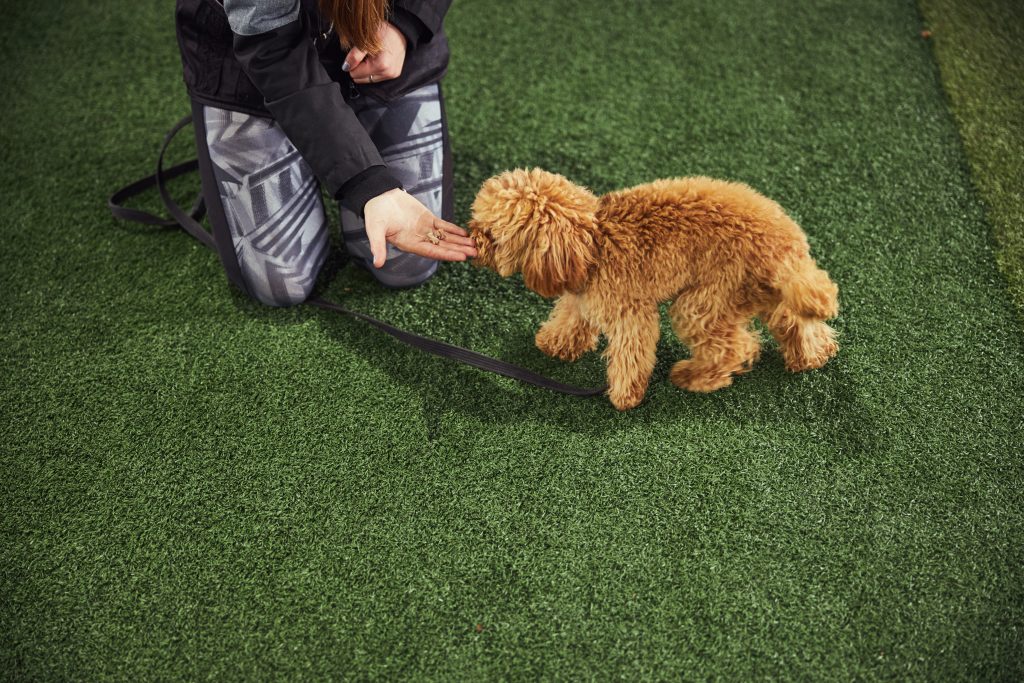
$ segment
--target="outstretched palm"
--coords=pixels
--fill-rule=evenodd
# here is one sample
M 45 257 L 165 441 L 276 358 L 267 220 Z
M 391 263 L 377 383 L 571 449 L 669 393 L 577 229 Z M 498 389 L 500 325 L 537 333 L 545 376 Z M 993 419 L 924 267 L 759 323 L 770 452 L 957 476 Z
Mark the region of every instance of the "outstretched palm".
M 364 210 L 366 228 L 375 267 L 380 268 L 385 264 L 387 252 L 386 244 L 390 243 L 403 251 L 438 260 L 449 261 L 463 261 L 477 254 L 474 243 L 465 230 L 435 216 L 421 203 L 403 190 L 396 189 L 381 194 L 366 203 Z

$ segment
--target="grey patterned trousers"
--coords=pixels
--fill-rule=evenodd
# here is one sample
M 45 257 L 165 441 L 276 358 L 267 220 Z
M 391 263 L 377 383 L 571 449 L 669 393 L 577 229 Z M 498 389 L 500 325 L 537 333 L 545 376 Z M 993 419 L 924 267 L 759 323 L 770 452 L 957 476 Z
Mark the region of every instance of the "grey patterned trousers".
M 298 305 L 309 296 L 329 248 L 327 220 L 316 177 L 277 124 L 270 119 L 208 106 L 202 106 L 205 140 L 198 140 L 201 154 L 208 154 L 217 188 L 204 188 L 207 204 L 218 200 L 224 211 L 210 210 L 210 220 L 224 219 L 228 226 L 240 270 L 240 276 L 250 293 L 262 303 L 274 306 Z M 385 105 L 365 97 L 353 101 L 352 106 L 388 167 L 408 191 L 436 215 L 450 219 L 450 163 L 445 145 L 445 122 L 439 86 L 433 83 Z M 341 206 L 342 235 L 347 253 L 382 283 L 391 287 L 409 287 L 423 282 L 435 273 L 438 262 L 388 246 L 388 257 L 383 269 L 374 269 L 363 220 Z

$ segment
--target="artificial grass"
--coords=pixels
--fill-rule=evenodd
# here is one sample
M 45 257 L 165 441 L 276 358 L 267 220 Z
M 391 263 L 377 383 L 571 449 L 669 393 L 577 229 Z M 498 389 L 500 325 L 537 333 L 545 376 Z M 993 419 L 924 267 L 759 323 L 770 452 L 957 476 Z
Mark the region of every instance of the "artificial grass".
M 807 230 L 817 258 L 841 286 L 841 354 L 822 371 L 789 376 L 770 343 L 758 367 L 727 390 L 707 396 L 682 393 L 666 382 L 667 369 L 684 352 L 666 328 L 648 401 L 623 415 L 605 402 L 554 395 L 419 354 L 352 320 L 310 309 L 270 310 L 230 293 L 215 257 L 180 233 L 115 223 L 102 206 L 110 189 L 149 170 L 162 132 L 186 109 L 172 31 L 172 3 L 49 1 L 8 7 L 2 44 L 7 115 L 0 134 L 3 323 L 0 614 L 0 670 L 10 679 L 514 678 L 1015 680 L 1023 676 L 1022 333 L 987 239 L 989 228 L 912 2 L 640 3 L 627 2 L 455 3 L 447 21 L 454 54 L 446 88 L 455 157 L 459 221 L 483 178 L 508 167 L 539 164 L 603 191 L 664 176 L 706 174 L 746 181 L 781 202 Z M 342 268 L 326 293 L 401 325 L 581 383 L 603 380 L 596 356 L 570 366 L 543 358 L 530 343 L 549 306 L 514 280 L 453 264 L 420 290 L 382 291 L 357 269 Z
M 950 98 L 976 185 L 987 206 L 997 248 L 997 262 L 1007 278 L 1015 304 L 1024 313 L 1024 112 L 1024 3 L 1007 0 L 979 0 L 967 3 L 950 0 L 921 0 L 921 9 L 931 31 L 944 86 Z

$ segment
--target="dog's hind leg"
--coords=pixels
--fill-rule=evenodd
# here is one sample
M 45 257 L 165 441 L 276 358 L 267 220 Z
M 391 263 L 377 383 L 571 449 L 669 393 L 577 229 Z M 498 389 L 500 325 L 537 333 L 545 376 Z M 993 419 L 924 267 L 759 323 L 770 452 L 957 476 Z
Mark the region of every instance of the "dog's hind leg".
M 550 356 L 573 362 L 586 352 L 596 349 L 599 333 L 598 328 L 585 319 L 581 306 L 582 302 L 576 294 L 566 293 L 557 300 L 549 317 L 536 334 L 535 343 L 538 349 Z
M 724 311 L 712 311 L 702 306 L 699 296 L 689 296 L 677 299 L 668 310 L 674 331 L 690 350 L 692 358 L 675 363 L 670 374 L 670 380 L 681 389 L 699 392 L 709 392 L 731 385 L 733 375 L 748 372 L 756 362 L 760 353 L 760 339 L 758 334 L 751 329 L 751 316 L 732 309 Z

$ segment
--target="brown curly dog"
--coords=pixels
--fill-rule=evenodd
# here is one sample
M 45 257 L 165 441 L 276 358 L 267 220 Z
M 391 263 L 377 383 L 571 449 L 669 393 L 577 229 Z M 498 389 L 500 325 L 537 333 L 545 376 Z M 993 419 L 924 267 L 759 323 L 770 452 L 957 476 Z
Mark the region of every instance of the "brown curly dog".
M 661 180 L 599 197 L 559 175 L 537 169 L 508 171 L 484 182 L 474 202 L 469 227 L 480 253 L 474 261 L 505 276 L 521 271 L 527 287 L 545 297 L 559 297 L 550 315 L 536 335 L 536 346 L 546 354 L 571 361 L 596 348 L 600 333 L 607 337 L 606 359 L 610 401 L 621 411 L 640 404 L 655 364 L 659 332 L 659 302 L 672 301 L 669 313 L 674 331 L 689 348 L 692 356 L 673 365 L 670 378 L 678 387 L 706 393 L 732 384 L 732 375 L 748 371 L 759 357 L 760 338 L 751 327 L 753 317 L 760 317 L 780 345 L 788 369 L 793 372 L 820 367 L 838 351 L 834 330 L 822 321 L 838 315 L 837 287 L 811 257 L 805 235 L 777 204 L 743 184 L 700 177 Z

